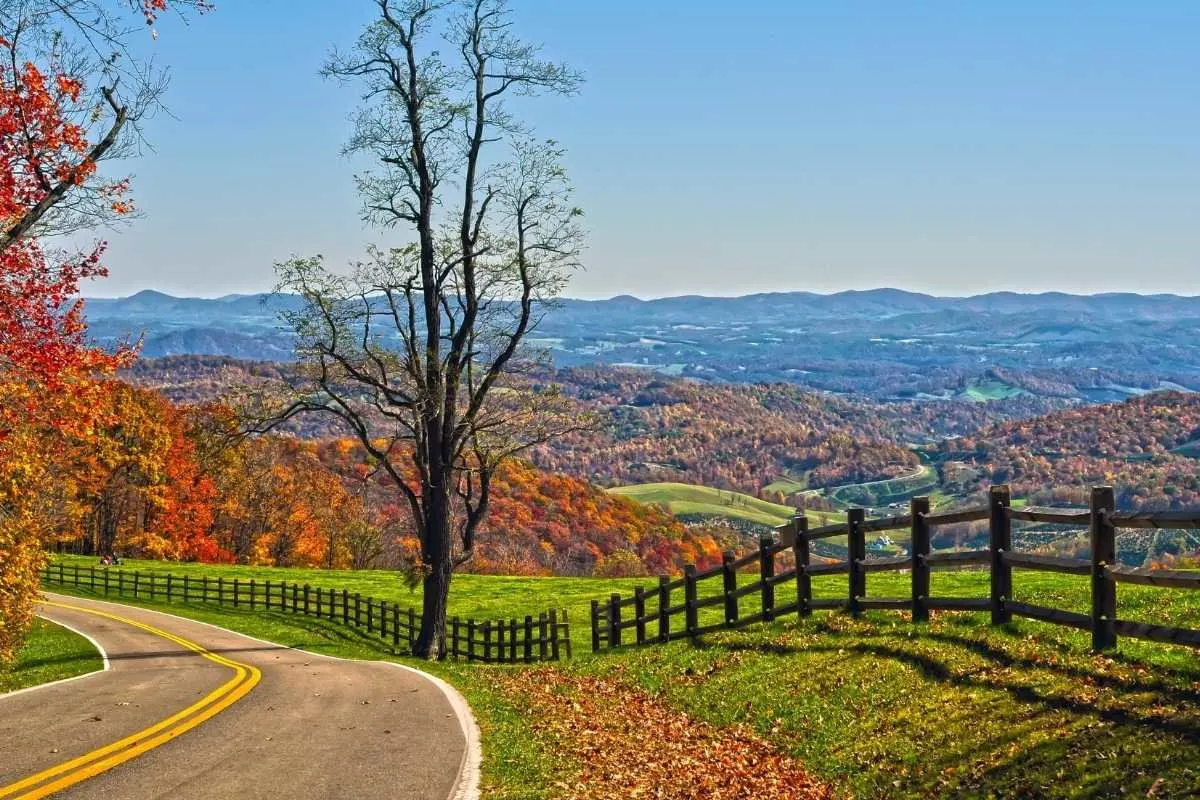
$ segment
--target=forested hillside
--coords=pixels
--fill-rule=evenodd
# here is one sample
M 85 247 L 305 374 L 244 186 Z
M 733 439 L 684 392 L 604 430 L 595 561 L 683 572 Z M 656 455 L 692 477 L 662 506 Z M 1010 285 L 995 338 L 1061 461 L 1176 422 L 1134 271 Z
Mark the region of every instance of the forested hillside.
M 530 456 L 540 467 L 608 486 L 657 481 L 679 481 L 756 494 L 782 476 L 793 476 L 806 486 L 817 487 L 883 479 L 911 472 L 918 462 L 908 445 L 914 442 L 934 442 L 950 435 L 971 433 L 996 420 L 1029 417 L 1062 406 L 1063 402 L 1022 395 L 985 403 L 933 400 L 886 403 L 809 391 L 790 384 L 730 384 L 666 377 L 644 370 L 595 367 L 550 371 L 535 379 L 559 384 L 581 414 L 593 418 L 592 429 L 536 448 Z M 180 356 L 139 361 L 125 374 L 130 381 L 157 389 L 177 403 L 194 403 L 221 399 L 243 387 L 263 386 L 284 379 L 288 367 L 274 363 L 240 361 L 224 357 Z M 319 416 L 298 421 L 289 431 L 314 440 L 342 434 Z
M 887 420 L 874 413 L 873 404 L 851 402 L 785 385 L 734 385 L 663 379 L 643 372 L 575 369 L 559 373 L 568 392 L 601 418 L 595 430 L 566 437 L 534 450 L 533 460 L 548 469 L 570 473 L 608 486 L 667 480 L 755 492 L 781 474 L 807 474 L 811 486 L 882 479 L 910 471 L 917 462 L 916 456 L 899 442 Z
M 1065 410 L 1026 420 L 1006 422 L 986 427 L 977 434 L 945 441 L 933 451 L 942 463 L 946 488 L 965 493 L 976 491 L 993 482 L 1010 482 L 1018 495 L 1028 495 L 1036 499 L 1063 498 L 1092 484 L 1108 483 L 1116 487 L 1120 507 L 1155 509 L 1188 507 L 1200 504 L 1200 462 L 1187 454 L 1196 452 L 1187 446 L 1200 439 L 1200 395 L 1163 391 L 1120 403 Z
M 107 379 L 87 388 L 98 423 L 68 439 L 53 462 L 53 494 L 43 498 L 44 520 L 61 548 L 92 554 L 112 553 L 156 558 L 294 566 L 411 568 L 418 552 L 400 496 L 381 473 L 374 471 L 358 445 L 346 439 L 309 440 L 286 436 L 239 437 L 237 416 L 220 403 L 177 407 L 157 391 Z M 662 510 L 609 494 L 577 478 L 547 473 L 524 461 L 508 463 L 494 479 L 491 515 L 464 570 L 507 574 L 632 575 L 677 571 L 685 563 L 712 564 L 737 532 L 720 528 L 686 527 Z

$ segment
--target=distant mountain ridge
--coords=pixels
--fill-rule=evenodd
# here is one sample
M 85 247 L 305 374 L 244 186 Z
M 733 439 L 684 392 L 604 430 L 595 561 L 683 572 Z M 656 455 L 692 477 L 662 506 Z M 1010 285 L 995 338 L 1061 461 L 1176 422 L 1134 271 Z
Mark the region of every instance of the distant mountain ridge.
M 547 314 L 532 343 L 549 350 L 560 367 L 592 363 L 631 366 L 707 380 L 792 382 L 828 391 L 863 393 L 880 398 L 981 397 L 971 382 L 993 379 L 985 374 L 994 368 L 1066 387 L 1081 400 L 1114 400 L 1165 386 L 1200 389 L 1200 297 L 1163 294 L 1108 293 L 1093 295 L 999 292 L 966 297 L 943 297 L 888 288 L 821 294 L 803 291 L 720 297 L 692 295 L 644 300 L 626 295 L 604 300 L 564 299 Z M 200 354 L 278 361 L 291 359 L 292 337 L 278 322 L 278 312 L 299 306 L 296 296 L 267 294 L 228 295 L 217 299 L 181 298 L 148 289 L 126 298 L 88 300 L 87 311 L 93 336 L 102 343 L 143 334 L 145 356 Z

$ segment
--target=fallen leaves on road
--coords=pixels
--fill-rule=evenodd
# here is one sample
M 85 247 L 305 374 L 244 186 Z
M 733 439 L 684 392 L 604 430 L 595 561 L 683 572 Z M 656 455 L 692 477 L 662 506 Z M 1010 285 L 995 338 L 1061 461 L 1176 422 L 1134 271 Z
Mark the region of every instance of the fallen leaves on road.
M 572 781 L 558 785 L 567 800 L 607 800 L 617 798 L 736 800 L 787 798 L 795 800 L 826 800 L 833 797 L 833 791 L 810 776 L 799 762 L 775 749 L 746 725 L 720 729 L 675 710 L 641 690 L 612 679 L 574 675 L 551 669 L 533 669 L 503 673 L 504 687 L 536 715 L 535 730 L 557 738 L 557 751 L 579 765 L 579 772 Z

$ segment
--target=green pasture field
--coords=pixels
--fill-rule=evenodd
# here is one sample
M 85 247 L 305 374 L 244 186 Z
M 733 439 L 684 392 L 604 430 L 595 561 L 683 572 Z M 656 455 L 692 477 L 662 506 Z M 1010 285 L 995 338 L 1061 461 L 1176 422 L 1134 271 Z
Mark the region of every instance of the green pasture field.
M 698 516 L 724 518 L 745 521 L 765 526 L 776 527 L 789 521 L 795 513 L 795 508 L 759 499 L 747 494 L 682 483 L 651 483 L 614 488 L 609 491 L 645 504 L 656 504 L 664 506 L 675 516 Z M 807 511 L 811 525 L 816 526 L 839 521 L 838 515 L 825 512 Z
M 993 628 L 986 613 L 935 612 L 931 623 L 915 626 L 900 612 L 870 612 L 858 621 L 836 611 L 704 636 L 696 643 L 681 642 L 590 654 L 586 604 L 651 580 L 545 579 L 457 576 L 452 591 L 452 614 L 469 610 L 480 616 L 517 616 L 551 606 L 571 608 L 576 658 L 555 668 L 620 680 L 648 691 L 659 700 L 715 725 L 747 724 L 845 795 L 866 798 L 1087 797 L 1148 796 L 1183 797 L 1200 793 L 1200 667 L 1195 650 L 1123 639 L 1115 653 L 1094 656 L 1087 633 L 1025 620 Z M 556 756 L 555 736 L 523 712 L 522 700 L 502 689 L 504 673 L 522 668 L 448 662 L 423 666 L 455 684 L 472 704 L 484 736 L 484 795 L 491 798 L 554 798 L 569 784 L 576 766 Z M 225 607 L 157 603 L 158 607 L 285 644 L 348 657 L 401 659 L 364 631 L 309 617 Z M 1200 593 L 1122 585 L 1118 609 L 1122 619 L 1200 628 Z M 1015 599 L 1080 612 L 1088 610 L 1088 579 L 1017 570 Z M 355 573 L 137 563 L 129 567 L 245 578 L 263 576 L 343 588 Z M 986 572 L 935 572 L 934 596 L 981 597 L 988 593 Z M 349 589 L 416 603 L 420 596 L 386 573 L 361 574 Z M 868 595 L 903 598 L 909 590 L 908 574 L 868 575 Z M 814 578 L 817 597 L 841 597 L 846 589 L 845 575 Z M 701 598 L 717 591 L 715 580 L 702 583 Z M 780 603 L 787 601 L 791 583 L 777 588 Z M 741 599 L 748 614 L 756 597 Z M 702 625 L 720 610 L 706 609 Z

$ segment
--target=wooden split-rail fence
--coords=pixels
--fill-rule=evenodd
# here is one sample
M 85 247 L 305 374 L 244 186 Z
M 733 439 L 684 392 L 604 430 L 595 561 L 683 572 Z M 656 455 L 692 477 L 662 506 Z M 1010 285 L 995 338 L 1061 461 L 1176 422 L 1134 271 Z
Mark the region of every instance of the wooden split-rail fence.
M 43 585 L 85 589 L 98 594 L 187 603 L 214 603 L 239 609 L 287 612 L 356 627 L 391 644 L 395 653 L 412 653 L 420 630 L 419 613 L 413 608 L 349 591 L 280 581 L 182 575 L 53 563 L 43 567 L 40 577 Z M 551 609 L 536 616 L 501 620 L 447 619 L 446 648 L 449 657 L 485 663 L 530 663 L 536 661 L 556 661 L 571 655 L 570 626 L 566 610 Z
M 1117 513 L 1112 487 L 1092 488 L 1089 508 L 1012 508 L 1009 487 L 997 486 L 990 489 L 988 506 L 938 513 L 931 512 L 928 497 L 912 498 L 909 514 L 867 521 L 863 509 L 849 509 L 846 522 L 810 529 L 803 514 L 778 529 L 780 537 L 761 537 L 758 549 L 739 558 L 725 552 L 721 566 L 700 573 L 690 564 L 679 579 L 660 578 L 657 587 L 636 589 L 632 596 L 611 595 L 608 600 L 591 603 L 591 643 L 594 652 L 629 644 L 659 643 L 772 620 L 791 614 L 806 617 L 816 610 L 845 610 L 856 617 L 870 609 L 908 610 L 914 622 L 928 621 L 930 610 L 990 611 L 992 625 L 1001 625 L 1018 616 L 1090 631 L 1096 652 L 1113 648 L 1119 635 L 1200 648 L 1200 630 L 1142 623 L 1118 618 L 1116 586 L 1122 583 L 1191 590 L 1200 590 L 1200 571 L 1133 568 L 1116 562 L 1116 537 L 1118 529 L 1200 529 L 1200 512 Z M 1019 602 L 1013 599 L 1013 568 L 1078 575 L 1091 578 L 1091 610 L 1086 614 Z M 1090 559 L 1052 557 L 1012 550 L 1012 525 L 1018 521 L 1088 527 L 1090 534 Z M 990 570 L 990 596 L 977 598 L 938 597 L 930 594 L 932 569 L 975 566 Z M 987 520 L 989 525 L 989 548 L 962 552 L 931 552 L 931 530 L 938 526 Z M 908 556 L 867 558 L 866 533 L 908 529 L 911 539 Z M 872 572 L 910 570 L 912 591 L 908 597 L 872 597 L 867 592 L 867 575 Z M 833 563 L 812 563 L 809 549 L 813 541 L 842 536 L 847 537 L 847 560 Z M 848 588 L 843 598 L 813 598 L 812 577 L 847 574 Z M 776 557 L 790 550 L 796 566 L 777 572 Z M 739 585 L 738 574 L 757 565 L 758 580 Z M 743 614 L 741 600 L 755 597 L 753 613 Z

